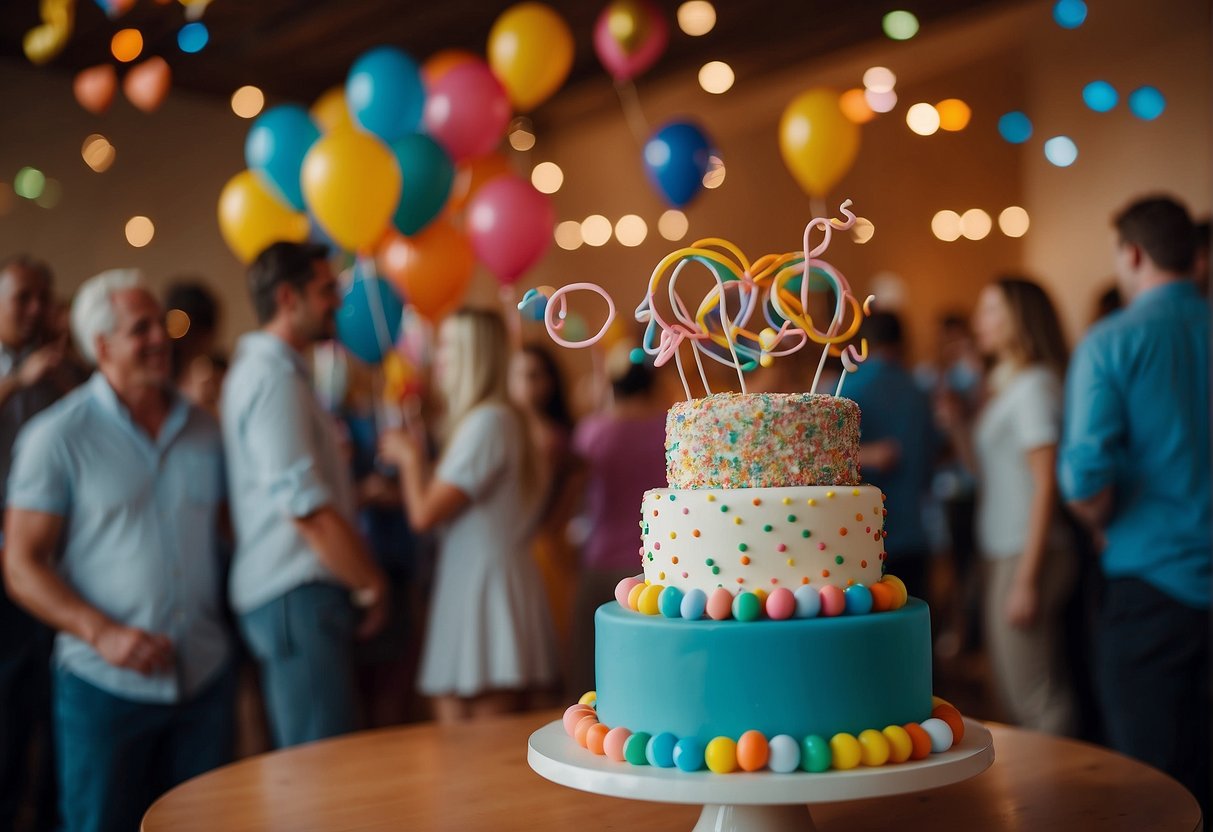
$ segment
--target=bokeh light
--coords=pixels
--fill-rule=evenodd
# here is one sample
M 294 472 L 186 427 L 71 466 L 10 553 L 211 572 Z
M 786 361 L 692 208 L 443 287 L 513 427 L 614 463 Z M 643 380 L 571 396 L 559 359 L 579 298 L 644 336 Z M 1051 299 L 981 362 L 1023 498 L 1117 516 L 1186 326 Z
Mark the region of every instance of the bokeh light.
M 46 184 L 46 175 L 37 168 L 27 166 L 21 168 L 14 177 L 13 184 L 13 189 L 17 196 L 30 200 L 34 200 L 41 196 Z
M 698 81 L 703 90 L 712 94 L 722 94 L 732 88 L 735 80 L 735 75 L 730 65 L 722 61 L 711 61 L 702 66 L 698 74 Z
M 508 141 L 512 148 L 521 152 L 527 151 L 534 147 L 536 140 L 531 120 L 524 116 L 518 116 L 511 121 L 508 131 Z
M 723 162 L 718 156 L 709 156 L 709 166 L 703 177 L 702 182 L 703 186 L 707 189 L 715 189 L 720 187 L 724 183 L 726 175 L 726 170 Z
M 177 37 L 178 46 L 183 52 L 192 54 L 200 52 L 209 43 L 209 31 L 204 23 L 200 21 L 196 21 L 184 25 L 179 31 Z
M 899 41 L 904 41 L 912 38 L 919 32 L 919 22 L 915 15 L 908 11 L 899 10 L 890 12 L 883 16 L 882 27 L 885 35 L 891 39 Z
M 1001 230 L 1007 237 L 1019 238 L 1026 234 L 1030 225 L 1029 213 L 1023 208 L 1018 206 L 1011 206 L 1006 208 L 999 214 L 998 223 Z
M 854 88 L 843 93 L 839 98 L 839 106 L 845 117 L 857 124 L 863 124 L 869 122 L 875 117 L 875 113 L 867 103 L 864 89 Z
M 940 121 L 940 129 L 952 132 L 957 132 L 966 128 L 971 120 L 972 113 L 968 104 L 961 99 L 951 98 L 939 102 L 935 105 Z
M 1073 140 L 1066 136 L 1057 136 L 1047 140 L 1044 144 L 1044 153 L 1047 160 L 1054 165 L 1060 167 L 1068 167 L 1076 161 L 1078 154 L 1078 149 Z
M 557 192 L 562 186 L 564 179 L 563 171 L 556 163 L 548 161 L 540 163 L 533 168 L 531 175 L 531 182 L 535 189 L 544 194 L 552 194 Z
M 907 110 L 906 117 L 906 122 L 908 126 L 914 133 L 924 136 L 932 135 L 937 132 L 940 126 L 940 117 L 938 111 L 931 105 L 927 103 L 916 103 Z
M 581 234 L 584 241 L 587 245 L 597 247 L 605 245 L 610 239 L 613 231 L 611 222 L 603 215 L 596 214 L 588 217 L 581 222 Z
M 947 210 L 941 210 L 934 215 L 931 222 L 932 233 L 939 239 L 946 242 L 956 241 L 961 235 L 960 224 L 961 218 L 955 211 Z
M 868 88 L 864 93 L 864 99 L 870 109 L 876 113 L 887 113 L 892 111 L 896 106 L 898 99 L 897 93 L 893 90 L 889 90 L 881 92 L 875 92 Z
M 864 88 L 873 93 L 885 93 L 893 90 L 896 85 L 896 75 L 886 67 L 875 66 L 866 70 L 863 76 Z
M 1011 111 L 1000 117 L 998 124 L 999 134 L 1008 142 L 1014 144 L 1020 144 L 1025 142 L 1031 137 L 1033 130 L 1031 121 L 1026 114 L 1020 111 Z
M 678 210 L 673 209 L 663 212 L 658 221 L 658 231 L 664 239 L 675 242 L 684 239 L 689 229 L 689 223 L 685 214 Z
M 616 239 L 623 245 L 627 247 L 635 247 L 641 245 L 647 237 L 648 228 L 643 218 L 634 214 L 627 214 L 620 218 L 615 225 L 614 231 Z
M 111 40 L 111 53 L 117 61 L 125 63 L 133 61 L 142 53 L 144 43 L 142 35 L 137 29 L 128 28 L 116 32 Z
M 1088 12 L 1087 4 L 1083 0 L 1057 0 L 1053 8 L 1053 17 L 1056 23 L 1063 28 L 1070 29 L 1078 28 L 1084 23 Z
M 853 239 L 856 244 L 864 244 L 871 240 L 875 232 L 874 224 L 866 218 L 858 217 L 851 229 Z
M 1119 98 L 1117 91 L 1110 83 L 1102 80 L 1097 80 L 1089 83 L 1083 88 L 1082 95 L 1083 100 L 1087 107 L 1096 112 L 1102 113 L 1110 111 L 1117 105 Z
M 256 117 L 261 111 L 264 106 L 264 95 L 260 89 L 254 86 L 249 85 L 239 88 L 231 97 L 231 107 L 234 113 L 241 118 L 250 119 Z
M 959 227 L 961 235 L 967 239 L 974 241 L 984 239 L 990 232 L 992 228 L 992 218 L 983 210 L 975 208 L 966 211 L 960 216 Z
M 116 150 L 106 137 L 100 134 L 91 134 L 84 141 L 81 152 L 82 158 L 86 165 L 95 172 L 104 172 L 112 166 L 116 156 Z
M 580 221 L 568 220 L 559 223 L 556 227 L 554 233 L 555 242 L 561 249 L 572 251 L 578 249 L 583 243 Z
M 1128 105 L 1131 112 L 1139 118 L 1147 121 L 1157 119 L 1166 109 L 1166 100 L 1163 94 L 1156 88 L 1152 86 L 1143 86 L 1130 93 L 1128 100 Z
M 187 313 L 180 309 L 171 309 L 166 313 L 165 320 L 166 331 L 170 338 L 175 339 L 179 339 L 185 336 L 188 332 L 191 325 L 191 321 Z
M 47 177 L 42 193 L 34 200 L 36 204 L 45 209 L 52 209 L 58 205 L 61 200 L 63 192 L 61 184 L 58 180 Z
M 147 246 L 153 239 L 155 232 L 154 224 L 147 216 L 136 216 L 127 221 L 125 228 L 125 235 L 128 242 L 132 247 L 141 248 Z
M 705 0 L 689 0 L 679 6 L 676 13 L 678 23 L 681 30 L 689 36 L 701 36 L 707 34 L 714 28 L 716 21 L 716 12 L 714 6 Z

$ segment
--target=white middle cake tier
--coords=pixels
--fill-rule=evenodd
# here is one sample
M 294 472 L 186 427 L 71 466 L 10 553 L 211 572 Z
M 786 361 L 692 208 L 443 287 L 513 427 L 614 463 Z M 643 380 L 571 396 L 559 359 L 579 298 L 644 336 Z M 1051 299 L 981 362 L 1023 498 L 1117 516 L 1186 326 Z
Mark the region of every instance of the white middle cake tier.
M 885 513 L 882 491 L 871 485 L 853 486 L 809 486 L 733 489 L 657 489 L 646 492 L 642 504 L 641 528 L 643 545 L 640 551 L 646 581 L 711 594 L 718 586 L 736 592 L 784 587 L 794 591 L 802 585 L 846 587 L 853 584 L 870 585 L 880 580 L 885 556 L 883 521 Z

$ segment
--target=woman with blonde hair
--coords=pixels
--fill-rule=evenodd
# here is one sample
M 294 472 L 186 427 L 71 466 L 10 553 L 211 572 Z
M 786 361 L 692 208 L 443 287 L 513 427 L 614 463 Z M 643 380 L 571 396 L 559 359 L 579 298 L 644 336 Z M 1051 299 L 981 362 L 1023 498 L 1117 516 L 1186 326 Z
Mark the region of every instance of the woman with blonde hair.
M 1014 721 L 1026 727 L 1054 734 L 1072 733 L 1075 726 L 1074 696 L 1066 666 L 1062 615 L 1076 582 L 1077 562 L 1072 540 L 1060 514 L 1055 470 L 1062 415 L 1062 382 L 1068 357 L 1056 311 L 1042 287 L 1021 278 L 1001 278 L 982 290 L 973 318 L 973 333 L 991 368 L 986 377 L 986 397 L 971 429 L 954 413 L 941 412 L 942 420 L 952 430 L 957 449 L 978 478 L 977 541 L 983 559 L 985 631 L 995 683 L 1002 703 Z
M 404 506 L 413 530 L 439 530 L 438 559 L 418 682 L 419 691 L 434 698 L 435 716 L 446 723 L 520 709 L 528 692 L 550 687 L 556 678 L 551 629 L 541 578 L 530 556 L 529 544 L 543 492 L 525 418 L 507 395 L 509 348 L 506 327 L 498 314 L 466 308 L 449 316 L 439 328 L 434 370 L 436 385 L 445 403 L 442 451 L 435 471 L 429 471 L 424 436 L 414 421 L 405 429 L 384 434 L 379 453 L 400 468 Z

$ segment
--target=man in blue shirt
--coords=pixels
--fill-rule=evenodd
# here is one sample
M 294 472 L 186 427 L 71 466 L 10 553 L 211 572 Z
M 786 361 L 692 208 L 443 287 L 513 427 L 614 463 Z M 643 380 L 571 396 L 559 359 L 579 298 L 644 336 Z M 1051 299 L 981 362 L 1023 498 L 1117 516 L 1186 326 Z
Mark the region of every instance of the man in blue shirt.
M 249 288 L 261 329 L 241 338 L 222 396 L 222 419 L 237 542 L 229 594 L 243 634 L 259 664 L 270 725 L 276 746 L 284 747 L 356 730 L 360 725 L 354 663 L 355 638 L 372 636 L 387 623 L 387 579 L 358 534 L 354 485 L 334 420 L 318 403 L 302 353 L 316 342 L 333 338 L 340 300 L 337 283 L 321 246 L 275 243 L 260 254 L 249 270 Z
M 82 353 L 99 367 L 90 381 L 31 420 L 19 436 L 8 485 L 4 569 L 10 597 L 57 631 L 54 649 L 54 713 L 62 815 L 67 832 L 127 832 L 138 827 L 141 814 L 160 792 L 231 759 L 234 688 L 219 579 L 218 520 L 224 496 L 223 458 L 215 420 L 171 392 L 168 341 L 159 304 L 133 271 L 110 271 L 85 282 L 72 307 L 72 328 Z
M 935 450 L 937 445 L 930 401 L 903 363 L 904 336 L 900 319 L 893 312 L 879 311 L 863 321 L 860 335 L 868 340 L 871 356 L 844 382 L 843 393 L 859 405 L 861 412 L 860 462 L 864 479 L 884 491 L 889 509 L 886 569 L 904 582 L 911 595 L 926 598 L 928 587 L 929 543 L 923 520 L 923 500 L 929 489 Z
M 1209 671 L 1211 526 L 1209 308 L 1189 278 L 1195 246 L 1194 227 L 1184 207 L 1165 197 L 1136 201 L 1117 217 L 1116 271 L 1128 307 L 1098 322 L 1074 352 L 1066 387 L 1065 424 L 1059 458 L 1059 484 L 1072 508 L 1104 541 L 1101 564 L 1107 583 L 1102 603 L 1097 648 L 1098 685 L 1108 737 L 1114 747 L 1168 772 L 1194 792 L 1208 815 L 1210 684 Z

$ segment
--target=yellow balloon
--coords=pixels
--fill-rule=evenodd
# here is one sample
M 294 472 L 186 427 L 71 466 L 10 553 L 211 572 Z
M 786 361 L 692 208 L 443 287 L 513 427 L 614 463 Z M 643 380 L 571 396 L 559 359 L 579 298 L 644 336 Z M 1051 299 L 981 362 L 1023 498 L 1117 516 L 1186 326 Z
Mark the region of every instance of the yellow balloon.
M 340 86 L 336 86 L 323 93 L 313 104 L 310 110 L 310 116 L 324 134 L 343 128 L 352 128 L 353 124 L 347 107 L 344 89 Z
M 398 164 L 390 149 L 374 135 L 351 129 L 345 129 L 324 135 L 314 143 L 304 159 L 301 174 L 302 190 L 309 210 L 329 236 L 348 251 L 367 252 L 381 239 L 397 206 L 401 190 L 401 175 Z
M 277 241 L 302 242 L 308 238 L 309 223 L 306 214 L 295 212 L 267 192 L 253 172 L 245 170 L 236 175 L 223 187 L 218 204 L 218 219 L 222 236 L 229 247 L 241 262 L 251 263 L 262 250 Z
M 834 90 L 815 88 L 801 94 L 788 105 L 781 118 L 779 130 L 779 143 L 784 162 L 803 190 L 811 196 L 823 197 L 850 169 L 858 152 L 860 135 L 858 126 L 844 115 L 839 105 L 839 96 Z
M 523 2 L 509 8 L 498 17 L 491 30 L 488 41 L 488 61 L 493 72 L 506 89 L 512 104 L 520 111 L 529 111 L 551 96 L 563 83 L 571 69 L 573 57 L 573 36 L 564 20 L 547 5 L 536 2 Z

